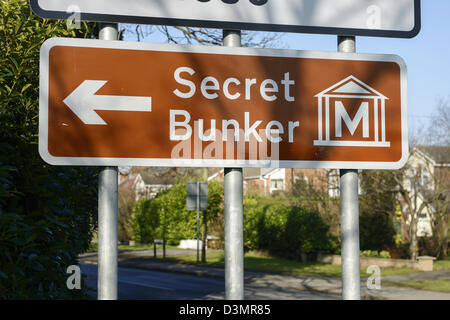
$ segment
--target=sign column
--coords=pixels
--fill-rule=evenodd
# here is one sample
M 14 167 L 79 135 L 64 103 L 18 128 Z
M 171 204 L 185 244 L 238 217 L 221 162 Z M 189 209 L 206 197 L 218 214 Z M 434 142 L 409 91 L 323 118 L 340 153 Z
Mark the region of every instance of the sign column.
M 225 168 L 224 173 L 224 195 L 225 217 L 225 298 L 229 300 L 244 300 L 244 263 L 243 240 L 243 168 Z M 223 45 L 229 47 L 241 47 L 241 32 L 233 30 L 223 30 Z M 225 131 L 223 134 L 227 134 Z
M 118 166 L 101 167 L 99 177 L 98 212 L 98 289 L 97 287 L 98 300 L 117 300 L 117 289 L 118 279 L 117 274 L 118 264 L 117 260 L 118 224 Z M 118 33 L 116 24 L 106 24 L 100 26 L 99 39 L 104 40 L 117 40 Z
M 344 170 L 340 169 L 340 207 L 341 229 L 341 245 L 342 267 L 342 296 L 344 300 L 360 300 L 360 254 L 359 231 L 358 185 L 358 170 L 354 169 L 348 169 Z M 338 51 L 352 53 L 356 52 L 356 42 L 354 36 L 338 36 Z

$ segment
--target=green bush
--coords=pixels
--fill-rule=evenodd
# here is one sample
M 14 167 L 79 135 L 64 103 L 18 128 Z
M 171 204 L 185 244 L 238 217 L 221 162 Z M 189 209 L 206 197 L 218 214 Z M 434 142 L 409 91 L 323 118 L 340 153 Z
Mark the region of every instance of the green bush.
M 159 216 L 157 202 L 155 201 L 148 201 L 144 199 L 137 202 L 134 206 L 132 211 L 131 226 L 132 231 L 133 235 L 133 239 L 138 243 L 146 244 L 153 243 L 153 240 L 158 238 L 159 234 L 159 229 L 158 231 L 159 223 Z
M 185 178 L 181 182 L 177 183 L 169 189 L 162 192 L 152 199 L 144 199 L 134 205 L 132 217 L 132 230 L 134 240 L 144 243 L 153 241 L 153 238 L 165 238 L 168 244 L 174 245 L 178 244 L 181 239 L 195 239 L 197 236 L 197 227 L 196 212 L 186 210 L 186 181 L 194 179 Z M 214 221 L 223 208 L 222 203 L 223 188 L 222 184 L 216 181 L 211 181 L 208 185 L 208 209 L 207 216 L 208 222 Z M 203 232 L 202 227 L 199 231 Z
M 360 246 L 361 250 L 368 250 L 381 251 L 395 246 L 395 236 L 396 232 L 394 226 L 392 216 L 382 213 L 369 213 L 363 210 L 360 215 Z
M 251 198 L 244 198 L 244 246 L 246 250 L 255 250 L 260 248 L 260 242 L 259 222 L 264 213 L 264 207 L 256 205 L 258 204 L 257 199 Z
M 359 197 L 360 213 L 360 244 L 361 250 L 369 250 L 380 251 L 395 248 L 395 238 L 396 232 L 394 224 L 394 220 L 396 209 L 397 201 L 395 192 L 386 192 L 386 190 L 394 190 L 397 185 L 395 180 L 390 172 L 381 170 L 363 170 L 360 176 L 361 187 L 363 194 Z
M 275 255 L 297 260 L 301 258 L 302 253 L 310 254 L 322 250 L 333 251 L 336 246 L 329 233 L 329 228 L 318 213 L 309 212 L 303 208 L 288 206 L 277 200 L 272 204 L 265 199 L 259 203 L 257 196 L 244 200 L 244 245 L 247 250 L 259 249 L 260 250 L 266 250 Z
M 368 257 L 385 258 L 391 258 L 390 253 L 387 251 L 380 251 L 370 250 L 360 251 L 360 257 Z
M 65 21 L 53 21 L 41 19 L 31 13 L 27 0 L 1 0 L 0 5 L 0 216 L 0 299 L 66 299 L 86 297 L 82 291 L 67 289 L 66 282 L 68 275 L 66 271 L 69 265 L 77 264 L 77 255 L 88 249 L 96 223 L 97 189 L 96 190 L 97 172 L 96 168 L 50 166 L 42 161 L 38 153 L 39 75 L 39 50 L 42 43 L 50 37 L 82 37 L 91 34 L 91 25 L 83 24 L 83 28 L 78 30 L 67 30 Z

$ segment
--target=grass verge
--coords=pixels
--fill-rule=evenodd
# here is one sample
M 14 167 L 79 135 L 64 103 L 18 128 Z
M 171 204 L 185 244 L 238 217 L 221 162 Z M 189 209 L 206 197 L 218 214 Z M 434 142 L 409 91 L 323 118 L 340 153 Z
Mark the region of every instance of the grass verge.
M 127 245 L 121 245 L 121 243 L 118 247 L 119 252 L 120 251 L 135 251 L 150 250 L 154 250 L 153 245 L 145 244 L 137 244 L 133 246 Z M 91 243 L 89 248 L 87 252 L 97 252 L 98 250 L 98 244 L 96 243 Z M 184 250 L 174 246 L 166 245 L 166 250 Z M 157 245 L 156 247 L 158 251 L 158 255 L 160 252 L 163 248 L 163 246 L 161 245 Z
M 435 280 L 413 281 L 384 281 L 381 285 L 392 286 L 403 287 L 416 289 L 423 290 L 441 292 L 450 293 L 450 279 L 443 280 Z
M 433 269 L 436 270 L 450 270 L 450 260 L 441 260 L 439 261 L 434 261 L 433 265 Z
M 270 256 L 266 254 L 251 251 L 246 253 L 244 257 L 244 264 L 245 270 L 270 273 L 276 273 L 290 275 L 324 277 L 341 277 L 341 266 L 328 264 L 316 263 L 303 263 L 296 261 Z M 213 267 L 224 268 L 224 252 L 209 252 L 207 255 L 207 262 L 199 265 Z M 381 271 L 382 276 L 415 273 L 420 271 L 410 268 L 382 268 Z M 196 254 L 187 254 L 169 257 L 168 260 L 180 263 L 196 264 Z M 366 273 L 366 268 L 361 268 L 361 278 L 371 275 Z

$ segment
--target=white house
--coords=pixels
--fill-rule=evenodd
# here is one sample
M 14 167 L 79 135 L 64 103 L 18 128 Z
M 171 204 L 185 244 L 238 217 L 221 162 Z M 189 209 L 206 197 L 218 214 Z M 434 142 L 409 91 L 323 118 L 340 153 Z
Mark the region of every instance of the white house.
M 135 200 L 138 201 L 143 198 L 149 199 L 155 197 L 158 193 L 171 187 L 172 187 L 172 184 L 163 184 L 155 183 L 155 181 L 151 181 L 151 179 L 147 178 L 147 182 L 140 173 L 136 174 L 132 174 L 131 170 L 129 171 L 120 171 L 119 190 L 124 189 L 130 188 L 134 188 L 135 192 Z
M 412 197 L 417 192 L 417 207 L 421 206 L 427 196 L 432 193 L 436 186 L 436 181 L 447 186 L 448 189 L 450 176 L 449 172 L 450 166 L 450 147 L 434 146 L 417 146 L 412 149 L 407 164 L 407 170 L 403 184 L 404 188 L 410 192 Z M 417 235 L 418 237 L 432 236 L 432 226 L 431 224 L 434 212 L 433 206 L 425 206 L 418 216 Z M 409 224 L 409 221 L 404 222 Z

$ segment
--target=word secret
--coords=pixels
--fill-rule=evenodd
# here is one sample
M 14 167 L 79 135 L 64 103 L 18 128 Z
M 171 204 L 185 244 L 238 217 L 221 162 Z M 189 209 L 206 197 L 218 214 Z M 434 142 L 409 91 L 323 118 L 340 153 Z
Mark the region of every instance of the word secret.
M 186 75 L 193 76 L 196 72 L 193 68 L 183 66 L 176 69 L 174 73 L 174 78 L 176 82 L 186 87 L 184 91 L 177 89 L 172 92 L 177 96 L 184 99 L 190 99 L 196 94 L 198 86 L 204 98 L 213 100 L 218 98 L 222 89 L 223 96 L 230 100 L 236 100 L 243 96 L 248 101 L 252 99 L 252 93 L 254 93 L 254 86 L 259 87 L 258 93 L 266 101 L 272 102 L 278 99 L 279 90 L 279 86 L 278 82 L 272 79 L 264 79 L 258 82 L 258 79 L 252 78 L 239 79 L 232 77 L 226 79 L 221 86 L 220 82 L 213 76 L 207 76 L 203 78 L 199 85 L 193 81 L 186 78 Z M 290 72 L 285 72 L 283 78 L 279 81 L 284 88 L 284 99 L 288 102 L 294 102 L 296 98 L 291 95 L 291 88 L 295 83 L 294 79 L 290 79 Z M 234 87 L 232 90 L 230 87 Z

